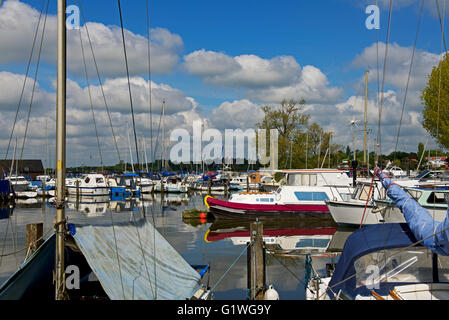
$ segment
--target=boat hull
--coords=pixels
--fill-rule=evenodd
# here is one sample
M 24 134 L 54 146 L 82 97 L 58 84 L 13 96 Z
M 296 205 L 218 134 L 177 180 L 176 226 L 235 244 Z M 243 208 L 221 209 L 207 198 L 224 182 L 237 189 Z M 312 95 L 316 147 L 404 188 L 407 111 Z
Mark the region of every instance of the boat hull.
M 98 196 L 109 195 L 110 191 L 110 187 L 79 187 L 79 194 L 82 195 Z M 73 186 L 68 186 L 67 189 L 69 194 L 76 195 L 77 191 L 77 188 Z
M 250 204 L 226 201 L 221 200 L 206 196 L 205 201 L 214 217 L 231 218 L 258 217 L 271 217 L 275 218 L 286 217 L 303 217 L 320 218 L 329 216 L 329 211 L 326 205 L 316 204 Z

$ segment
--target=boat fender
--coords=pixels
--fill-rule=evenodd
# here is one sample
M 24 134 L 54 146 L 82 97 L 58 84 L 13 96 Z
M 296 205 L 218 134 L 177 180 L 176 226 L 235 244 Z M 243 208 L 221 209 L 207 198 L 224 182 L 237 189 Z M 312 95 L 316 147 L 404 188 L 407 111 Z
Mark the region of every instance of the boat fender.
M 269 285 L 269 287 L 264 294 L 264 300 L 279 300 L 279 296 L 278 292 L 274 289 L 272 285 Z

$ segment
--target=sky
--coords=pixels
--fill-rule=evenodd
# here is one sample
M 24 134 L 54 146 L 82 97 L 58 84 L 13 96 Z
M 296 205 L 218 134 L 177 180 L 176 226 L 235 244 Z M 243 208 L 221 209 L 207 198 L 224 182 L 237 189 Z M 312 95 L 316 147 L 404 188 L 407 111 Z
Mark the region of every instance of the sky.
M 219 130 L 256 128 L 256 123 L 263 119 L 262 105 L 277 106 L 283 98 L 307 101 L 303 111 L 326 130 L 333 132 L 333 142 L 344 145 L 352 144 L 351 120 L 358 120 L 357 148 L 362 150 L 364 106 L 364 73 L 369 70 L 368 103 L 369 150 L 373 150 L 374 140 L 377 136 L 378 113 L 377 92 L 381 90 L 389 13 L 389 0 L 358 1 L 354 0 L 282 1 L 251 0 L 222 2 L 198 0 L 194 1 L 149 1 L 153 140 L 155 145 L 163 99 L 165 103 L 167 138 L 173 129 L 184 128 L 191 132 L 193 120 L 202 120 L 205 127 Z M 99 143 L 104 164 L 117 164 L 119 157 L 116 151 L 109 119 L 105 106 L 106 100 L 122 160 L 130 160 L 129 140 L 134 147 L 133 132 L 127 133 L 132 121 L 117 1 L 113 0 L 81 1 L 81 28 L 67 31 L 67 166 L 100 164 Z M 417 152 L 418 142 L 426 142 L 428 135 L 421 125 L 422 111 L 420 96 L 433 66 L 438 65 L 442 52 L 441 30 L 435 1 L 425 1 L 407 96 L 405 91 L 420 13 L 421 0 L 396 0 L 393 7 L 385 77 L 381 135 L 383 153 L 394 151 L 402 107 L 406 100 L 398 147 L 400 151 Z M 56 51 L 56 1 L 50 1 L 36 80 L 37 59 L 44 21 L 42 17 L 8 158 L 10 159 L 17 136 L 17 149 L 21 150 L 26 129 L 27 135 L 22 158 L 41 158 L 50 168 L 54 163 Z M 2 0 L 0 7 L 0 123 L 0 153 L 5 154 L 20 98 L 35 33 L 42 7 L 46 0 Z M 140 149 L 150 151 L 149 79 L 147 29 L 147 0 L 121 1 L 137 135 Z M 366 7 L 376 4 L 379 8 L 379 29 L 368 29 L 365 22 L 372 12 L 366 13 Z M 443 18 L 449 14 L 449 4 L 439 0 Z M 94 52 L 104 93 L 103 97 L 91 51 Z M 85 57 L 89 86 L 85 76 L 82 47 Z M 67 0 L 67 5 L 79 5 L 78 1 Z M 86 24 L 92 44 L 92 50 L 86 32 Z M 28 129 L 25 124 L 30 113 Z M 89 98 L 89 91 L 92 98 L 92 109 Z

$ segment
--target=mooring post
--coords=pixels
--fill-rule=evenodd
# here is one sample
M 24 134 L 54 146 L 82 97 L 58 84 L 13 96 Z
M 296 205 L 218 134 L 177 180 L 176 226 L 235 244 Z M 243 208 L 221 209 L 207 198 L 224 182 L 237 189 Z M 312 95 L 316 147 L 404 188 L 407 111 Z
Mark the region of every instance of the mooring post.
M 211 178 L 209 178 L 208 183 L 208 192 L 210 195 L 211 191 L 211 180 L 212 182 Z
M 247 183 L 247 191 L 248 193 L 250 189 L 249 186 L 249 176 L 246 177 L 246 183 L 247 181 L 246 185 Z
M 79 180 L 77 180 L 75 181 L 76 191 L 76 199 L 75 206 L 76 210 L 79 210 L 80 193 L 79 184 L 80 183 Z
M 34 224 L 27 224 L 26 227 L 26 246 L 29 250 L 34 251 L 40 246 L 43 241 L 42 237 L 43 235 L 43 223 L 36 223 Z
M 44 180 L 42 185 L 43 193 L 43 201 L 45 204 L 46 192 L 46 185 Z
M 263 224 L 257 220 L 255 222 L 250 224 L 250 236 L 251 244 L 248 249 L 248 267 L 249 273 L 248 271 L 249 296 L 251 300 L 262 300 L 265 292 L 265 262 L 264 253 L 263 230 Z

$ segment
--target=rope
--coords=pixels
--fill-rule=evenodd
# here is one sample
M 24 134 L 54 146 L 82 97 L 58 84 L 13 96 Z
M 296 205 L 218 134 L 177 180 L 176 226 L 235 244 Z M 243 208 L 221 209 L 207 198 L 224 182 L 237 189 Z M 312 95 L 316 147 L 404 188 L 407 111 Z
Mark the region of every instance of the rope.
M 149 0 L 146 1 L 147 20 L 147 24 L 148 44 L 148 66 L 149 98 L 149 102 L 150 114 L 149 112 L 150 120 L 150 150 L 153 150 L 153 141 L 152 112 L 152 94 L 151 73 L 151 68 L 150 47 L 150 28 L 149 7 Z M 153 171 L 153 165 L 154 159 L 152 156 L 151 161 L 151 171 Z
M 1 258 L 17 254 L 28 249 L 32 246 L 36 244 L 41 240 L 45 238 L 52 230 L 53 229 L 49 229 L 46 233 L 34 241 L 30 243 L 30 245 L 21 249 L 17 250 L 16 251 L 5 254 L 2 253 L 0 256 Z
M 137 157 L 137 161 L 138 165 L 140 163 L 139 156 L 139 152 L 138 148 L 136 131 L 134 114 L 132 97 L 130 81 L 128 62 L 126 48 L 123 23 L 121 6 L 120 4 L 120 0 L 117 0 L 118 4 L 119 14 L 120 18 L 121 30 L 122 38 L 124 53 L 126 69 L 128 86 L 129 95 L 131 112 L 133 125 L 133 129 L 135 142 L 135 145 Z
M 22 160 L 23 153 L 27 134 L 30 116 L 31 111 L 33 102 L 35 89 L 40 62 L 40 58 L 42 49 L 44 35 L 45 31 L 47 16 L 49 4 L 49 0 L 47 2 L 46 10 L 43 27 L 42 32 L 39 49 L 38 53 L 37 62 L 35 73 L 33 86 L 32 91 L 29 108 L 27 118 L 24 137 L 23 139 L 20 157 L 19 159 Z
M 8 144 L 5 156 L 5 160 L 7 159 L 11 142 L 12 138 L 15 128 L 20 107 L 22 101 L 28 75 L 34 50 L 36 40 L 41 20 L 42 14 L 45 4 L 45 0 L 42 1 L 42 6 L 39 17 L 38 22 L 34 36 L 33 41 L 32 47 L 27 66 L 23 84 L 18 104 L 12 129 L 10 135 Z
M 86 20 L 84 16 L 83 8 L 82 8 L 80 0 L 78 0 L 78 2 L 80 9 L 81 14 L 84 22 L 84 26 L 86 30 L 86 33 L 88 38 L 93 60 L 95 66 L 96 72 L 103 98 L 109 121 L 114 141 L 116 149 L 118 155 L 119 163 L 121 160 L 120 154 L 119 150 L 116 137 L 114 131 L 110 114 L 103 87 L 102 81 L 101 80 L 100 75 L 93 48 Z
M 84 49 L 81 33 L 81 28 L 79 28 L 79 35 L 81 47 L 83 61 L 86 80 L 89 98 L 93 121 L 94 126 L 96 135 L 97 143 L 100 159 L 102 170 L 103 172 L 104 168 L 103 160 L 102 156 L 100 144 L 98 133 L 95 116 L 93 105 L 91 92 L 90 87 L 89 80 L 85 58 Z
M 385 53 L 383 71 L 382 89 L 381 94 L 381 99 L 379 109 L 378 130 L 377 142 L 378 146 L 379 152 L 378 156 L 381 156 L 381 122 L 383 105 L 384 95 L 384 90 L 385 80 L 387 61 L 388 52 L 390 35 L 391 21 L 392 11 L 393 1 L 395 0 L 390 0 L 389 18 L 388 22 L 388 26 L 387 37 Z
M 243 254 L 244 253 L 245 253 L 249 246 L 253 244 L 253 241 L 252 241 L 245 247 L 239 255 L 233 262 L 230 266 L 224 273 L 210 290 L 211 294 L 217 286 L 223 279 L 232 268 L 237 262 Z
M 409 85 L 410 80 L 411 76 L 412 68 L 415 54 L 418 37 L 419 32 L 421 23 L 423 10 L 424 6 L 424 0 L 422 0 L 421 4 L 420 11 L 416 33 L 411 59 L 408 76 L 405 90 L 402 108 L 400 120 L 397 135 L 395 147 L 394 152 L 394 160 L 396 160 L 396 155 L 399 137 L 400 135 L 401 126 L 403 118 L 403 115 L 405 107 Z

